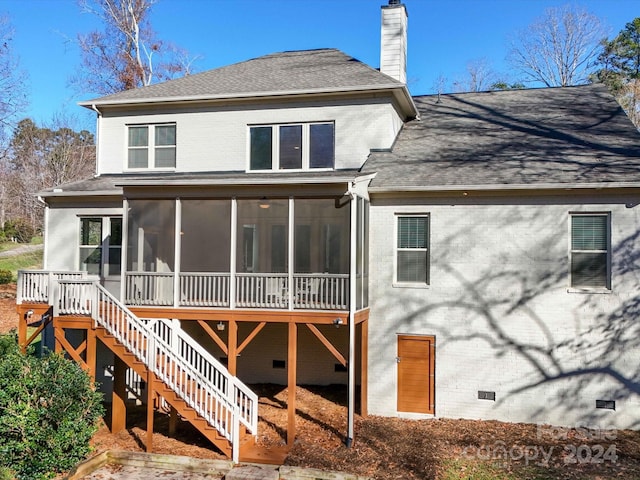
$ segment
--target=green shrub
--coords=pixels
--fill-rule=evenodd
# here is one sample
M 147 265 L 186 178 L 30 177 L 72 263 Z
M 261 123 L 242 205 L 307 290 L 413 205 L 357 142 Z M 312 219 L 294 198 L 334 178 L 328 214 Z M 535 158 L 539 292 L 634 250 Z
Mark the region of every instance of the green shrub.
M 12 282 L 13 280 L 13 275 L 11 271 L 9 270 L 0 270 L 0 284 L 8 284 Z
M 45 479 L 72 468 L 90 452 L 89 440 L 97 430 L 99 420 L 103 413 L 101 402 L 103 396 L 94 390 L 89 375 L 76 364 L 57 354 L 48 354 L 42 358 L 21 354 L 15 334 L 0 336 L 0 467 L 14 471 L 19 479 Z

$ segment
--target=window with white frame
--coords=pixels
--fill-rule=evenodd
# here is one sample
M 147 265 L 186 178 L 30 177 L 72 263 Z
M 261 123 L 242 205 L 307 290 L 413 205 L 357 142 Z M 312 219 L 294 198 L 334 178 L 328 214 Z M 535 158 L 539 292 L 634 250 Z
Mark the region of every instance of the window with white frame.
M 80 222 L 80 270 L 85 271 L 92 275 L 98 275 L 103 277 L 120 275 L 121 267 L 122 232 L 122 217 L 81 217 Z
M 576 288 L 610 288 L 610 213 L 576 213 L 570 215 L 571 224 L 570 267 L 570 286 Z
M 306 123 L 304 124 L 249 126 L 249 171 L 283 170 L 334 169 L 335 158 L 334 123 Z
M 398 215 L 396 218 L 396 263 L 395 282 L 399 284 L 429 285 L 429 215 Z
M 128 156 L 127 165 L 129 169 L 156 169 L 175 168 L 176 164 L 176 124 L 158 124 L 156 125 L 132 125 L 128 126 Z

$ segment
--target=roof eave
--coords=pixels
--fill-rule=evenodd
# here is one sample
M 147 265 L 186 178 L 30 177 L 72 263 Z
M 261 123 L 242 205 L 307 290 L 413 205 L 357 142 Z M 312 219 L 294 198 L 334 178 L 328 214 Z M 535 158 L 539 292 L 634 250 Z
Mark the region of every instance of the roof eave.
M 288 185 L 305 184 L 309 185 L 334 184 L 346 184 L 356 180 L 359 176 L 355 174 L 330 178 L 308 177 L 299 177 L 290 179 L 246 178 L 198 179 L 141 179 L 117 181 L 115 186 L 122 187 L 165 186 L 253 186 L 257 185 L 268 186 Z
M 113 196 L 115 197 L 122 196 L 123 192 L 122 188 L 118 188 L 111 190 L 98 190 L 94 191 L 88 190 L 77 190 L 75 191 L 71 190 L 51 191 L 41 192 L 37 195 L 44 198 L 57 197 L 66 197 L 89 196 L 93 196 L 104 197 Z
M 262 99 L 275 97 L 279 98 L 288 96 L 325 95 L 356 93 L 371 91 L 390 91 L 402 89 L 406 90 L 406 86 L 396 83 L 389 83 L 391 84 L 352 86 L 354 87 L 342 87 L 330 89 L 323 88 L 300 90 L 267 91 L 263 92 L 249 92 L 229 94 L 209 95 L 194 95 L 161 97 L 133 98 L 109 100 L 96 99 L 78 102 L 78 105 L 91 109 L 95 107 L 155 105 L 157 104 L 178 103 L 189 103 L 213 101 L 236 100 L 244 100 L 258 98 Z M 417 113 L 417 110 L 407 90 L 404 95 Z
M 629 188 L 640 188 L 640 182 L 599 182 L 595 183 L 549 183 L 527 184 L 497 184 L 475 185 L 438 185 L 430 186 L 426 185 L 418 186 L 390 186 L 370 187 L 369 192 L 373 194 L 382 193 L 393 194 L 410 193 L 449 192 L 453 193 L 458 192 L 483 191 L 522 191 L 545 190 L 597 190 Z

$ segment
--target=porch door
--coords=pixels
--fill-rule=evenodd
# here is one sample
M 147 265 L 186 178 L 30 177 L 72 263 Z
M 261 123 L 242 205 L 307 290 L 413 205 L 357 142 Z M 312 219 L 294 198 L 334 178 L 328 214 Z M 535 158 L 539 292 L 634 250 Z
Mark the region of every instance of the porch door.
M 420 336 L 398 335 L 398 361 L 397 411 L 402 412 L 434 414 L 435 407 L 435 336 Z

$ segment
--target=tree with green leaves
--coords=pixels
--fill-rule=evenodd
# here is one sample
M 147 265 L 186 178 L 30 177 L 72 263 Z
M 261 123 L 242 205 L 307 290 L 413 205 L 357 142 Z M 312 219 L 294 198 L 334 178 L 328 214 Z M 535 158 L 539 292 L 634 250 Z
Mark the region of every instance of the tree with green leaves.
M 608 86 L 611 91 L 616 97 L 636 126 L 640 127 L 640 17 L 626 24 L 623 30 L 612 40 L 606 40 L 602 42 L 602 51 L 598 58 L 601 67 L 593 77 Z

